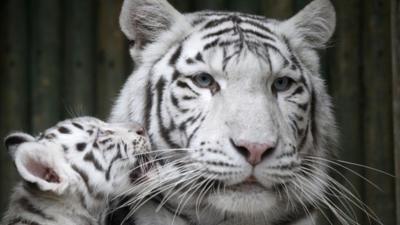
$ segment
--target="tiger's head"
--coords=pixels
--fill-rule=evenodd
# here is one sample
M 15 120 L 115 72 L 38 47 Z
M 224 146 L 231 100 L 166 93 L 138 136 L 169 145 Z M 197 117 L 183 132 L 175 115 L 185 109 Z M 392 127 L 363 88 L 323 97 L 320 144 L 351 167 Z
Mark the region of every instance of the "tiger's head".
M 334 153 L 332 147 L 336 139 L 336 130 L 331 108 L 331 102 L 320 74 L 318 50 L 324 47 L 334 32 L 336 18 L 334 8 L 329 0 L 315 0 L 294 16 L 284 22 L 259 16 L 232 12 L 202 11 L 183 15 L 164 0 L 125 0 L 120 17 L 121 28 L 131 43 L 130 53 L 137 67 L 125 85 L 114 107 L 111 117 L 111 121 L 142 121 L 146 126 L 154 149 L 181 149 L 175 156 L 181 159 L 179 165 L 190 165 L 191 170 L 200 171 L 202 179 L 212 180 L 213 187 L 209 188 L 204 201 L 222 211 L 250 214 L 286 211 L 277 209 L 304 207 L 322 199 L 326 183 L 324 175 L 327 169 L 326 162 L 317 160 L 328 157 Z M 182 149 L 188 149 L 183 155 Z
M 28 184 L 33 184 L 36 190 L 63 196 L 77 195 L 88 203 L 92 203 L 97 200 L 103 203 L 105 198 L 120 195 L 132 189 L 132 184 L 139 180 L 150 167 L 149 160 L 149 154 L 150 147 L 147 136 L 143 128 L 137 124 L 131 123 L 110 124 L 91 117 L 80 117 L 63 121 L 48 129 L 37 137 L 21 132 L 13 133 L 5 138 L 5 145 L 10 152 L 20 175 Z

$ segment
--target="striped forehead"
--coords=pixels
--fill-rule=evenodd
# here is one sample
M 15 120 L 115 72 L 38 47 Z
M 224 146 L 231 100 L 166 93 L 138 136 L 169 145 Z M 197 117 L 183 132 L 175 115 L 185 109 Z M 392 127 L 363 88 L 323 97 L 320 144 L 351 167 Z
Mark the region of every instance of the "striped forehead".
M 193 21 L 195 28 L 193 33 L 187 37 L 182 46 L 186 61 L 186 64 L 193 64 L 191 65 L 206 63 L 215 70 L 221 70 L 228 73 L 227 68 L 238 67 L 245 69 L 245 65 L 250 61 L 253 66 L 255 60 L 261 64 L 267 64 L 272 72 L 276 72 L 290 64 L 297 64 L 293 62 L 289 47 L 283 36 L 275 32 L 277 22 L 262 17 L 235 13 L 203 12 L 198 15 Z

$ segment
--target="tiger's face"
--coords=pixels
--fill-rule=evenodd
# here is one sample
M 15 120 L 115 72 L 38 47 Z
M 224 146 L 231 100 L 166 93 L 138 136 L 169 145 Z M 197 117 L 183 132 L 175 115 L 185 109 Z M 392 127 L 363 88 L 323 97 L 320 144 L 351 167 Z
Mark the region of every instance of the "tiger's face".
M 174 153 L 179 160 L 178 166 L 188 167 L 208 181 L 209 188 L 199 188 L 198 192 L 206 189 L 205 202 L 223 211 L 253 214 L 271 212 L 293 205 L 310 204 L 323 194 L 325 184 L 322 178 L 315 179 L 312 174 L 326 170 L 321 164 L 310 166 L 306 157 L 325 157 L 333 152 L 327 147 L 334 142 L 336 133 L 330 107 L 330 101 L 319 73 L 319 60 L 315 49 L 324 45 L 333 33 L 335 21 L 334 9 L 328 0 L 316 0 L 294 17 L 282 22 L 248 14 L 205 11 L 182 16 L 164 1 L 126 0 L 121 15 L 121 27 L 128 38 L 136 42 L 130 53 L 139 65 L 126 84 L 112 114 L 112 121 L 140 120 L 145 123 L 155 149 L 172 149 L 165 157 L 176 149 L 188 149 Z M 313 189 L 313 194 L 301 192 L 302 188 Z M 152 10 L 152 20 L 146 20 Z M 133 107 L 140 103 L 143 108 Z
M 122 123 L 116 124 L 106 123 L 95 118 L 87 117 L 81 117 L 60 122 L 35 138 L 27 134 L 21 133 L 14 133 L 8 136 L 5 140 L 6 145 L 12 155 L 18 171 L 24 180 L 34 184 L 42 191 L 49 191 L 61 195 L 78 192 L 83 193 L 87 200 L 91 198 L 102 199 L 109 195 L 116 196 L 126 192 L 131 189 L 133 184 L 145 174 L 150 166 L 149 143 L 144 129 L 136 123 Z

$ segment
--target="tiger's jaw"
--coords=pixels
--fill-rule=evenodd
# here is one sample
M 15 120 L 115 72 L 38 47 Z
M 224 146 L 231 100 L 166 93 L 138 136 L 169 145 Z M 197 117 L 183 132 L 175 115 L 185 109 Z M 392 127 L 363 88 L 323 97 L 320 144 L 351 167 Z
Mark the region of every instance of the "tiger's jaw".
M 246 184 L 242 183 L 237 185 L 231 186 L 226 188 L 223 193 L 213 193 L 209 195 L 207 201 L 217 209 L 223 212 L 233 213 L 237 213 L 250 215 L 254 215 L 260 213 L 265 213 L 271 210 L 276 207 L 278 200 L 277 194 L 273 190 L 269 190 L 262 186 L 258 184 Z
M 209 196 L 210 201 L 214 207 L 224 212 L 233 213 L 238 213 L 243 214 L 252 215 L 263 212 L 266 213 L 272 210 L 276 204 L 277 200 L 274 194 L 266 191 L 256 192 L 258 191 L 253 192 L 245 191 L 241 192 L 237 191 L 233 191 L 230 193 L 226 193 L 222 195 L 214 196 Z

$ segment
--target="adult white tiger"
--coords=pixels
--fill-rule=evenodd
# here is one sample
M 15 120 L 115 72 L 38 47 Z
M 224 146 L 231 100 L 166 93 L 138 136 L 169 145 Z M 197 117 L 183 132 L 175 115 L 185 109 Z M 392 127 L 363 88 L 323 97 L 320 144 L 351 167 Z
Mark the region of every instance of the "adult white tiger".
M 25 224 L 34 225 L 80 225 L 84 224 L 88 225 L 105 224 L 109 205 L 108 200 L 120 195 L 136 194 L 142 190 L 140 184 L 149 184 L 152 178 L 148 177 L 151 165 L 155 165 L 149 154 L 150 146 L 143 128 L 137 124 L 132 123 L 114 124 L 105 123 L 97 119 L 89 117 L 82 117 L 60 122 L 55 126 L 46 130 L 43 134 L 36 138 L 24 133 L 14 133 L 5 138 L 5 144 L 12 155 L 17 169 L 23 180 L 16 188 L 11 198 L 10 206 L 1 223 L 5 225 L 21 225 Z M 131 193 L 132 185 L 139 189 Z
M 334 210 L 325 195 L 328 180 L 326 163 L 314 159 L 331 157 L 337 134 L 331 110 L 331 102 L 319 73 L 319 58 L 316 50 L 323 48 L 333 34 L 335 26 L 335 11 L 329 0 L 315 0 L 293 17 L 283 22 L 259 16 L 230 12 L 205 11 L 182 15 L 164 0 L 125 0 L 120 19 L 122 30 L 131 42 L 130 52 L 137 67 L 123 88 L 112 112 L 111 121 L 116 122 L 133 120 L 143 122 L 150 135 L 154 149 L 171 149 L 188 148 L 176 155 L 182 161 L 179 165 L 201 174 L 195 193 L 189 194 L 185 209 L 180 214 L 193 223 L 205 225 L 222 223 L 237 224 L 312 224 L 313 210 L 322 204 Z M 173 196 L 168 202 L 169 207 L 179 207 L 181 199 Z M 202 214 L 196 215 L 196 202 L 201 199 Z

